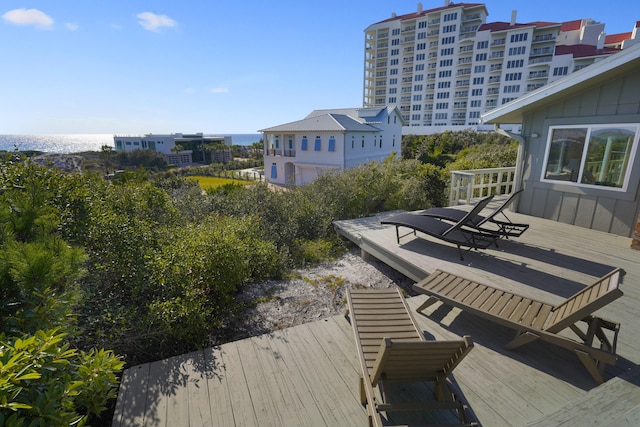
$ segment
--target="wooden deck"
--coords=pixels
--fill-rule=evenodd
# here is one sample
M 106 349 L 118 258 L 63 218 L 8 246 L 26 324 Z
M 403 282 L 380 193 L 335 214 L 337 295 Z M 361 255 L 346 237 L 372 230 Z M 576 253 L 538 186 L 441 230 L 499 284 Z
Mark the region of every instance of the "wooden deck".
M 514 336 L 511 330 L 437 303 L 422 314 L 413 314 L 428 339 L 455 339 L 467 334 L 472 336 L 475 347 L 454 372 L 454 385 L 470 406 L 472 416 L 483 426 L 608 425 L 640 425 L 640 252 L 629 248 L 631 239 L 517 214 L 509 214 L 513 221 L 532 224 L 530 228 L 519 240 L 499 241 L 499 247 L 480 252 L 467 252 L 461 262 L 455 247 L 420 234 L 404 237 L 398 246 L 394 227 L 380 225 L 380 217 L 338 222 L 339 233 L 359 245 L 365 254 L 374 256 L 416 281 L 438 268 L 535 298 L 552 302 L 561 300 L 615 267 L 622 267 L 627 273 L 622 286 L 624 296 L 598 312 L 600 316 L 622 323 L 618 344 L 619 363 L 606 371 L 606 384 L 597 386 L 574 353 L 543 343 L 533 343 L 511 352 L 501 347 Z M 367 426 L 366 414 L 359 402 L 358 377 L 358 359 L 350 325 L 343 316 L 335 317 L 165 360 L 129 368 L 124 373 L 113 422 L 113 426 Z M 413 311 L 425 300 L 424 295 L 409 298 L 408 303 Z

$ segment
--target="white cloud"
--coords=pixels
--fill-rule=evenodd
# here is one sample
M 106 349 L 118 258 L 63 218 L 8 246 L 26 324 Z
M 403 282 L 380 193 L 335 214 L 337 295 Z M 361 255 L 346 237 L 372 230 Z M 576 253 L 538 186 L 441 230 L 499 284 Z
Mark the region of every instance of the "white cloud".
M 75 31 L 78 30 L 79 26 L 77 24 L 73 23 L 65 23 L 66 28 L 71 31 Z
M 34 26 L 40 29 L 49 29 L 53 27 L 54 20 L 43 12 L 36 9 L 26 9 L 22 8 L 12 10 L 2 15 L 6 21 L 16 25 L 29 26 Z
M 215 88 L 212 88 L 211 91 L 212 93 L 217 94 L 224 93 L 228 93 L 229 91 L 229 89 L 224 87 L 219 87 Z
M 135 16 L 139 19 L 139 24 L 146 30 L 158 32 L 163 27 L 167 27 L 171 28 L 176 26 L 177 22 L 165 15 L 159 15 L 149 12 L 144 12 Z

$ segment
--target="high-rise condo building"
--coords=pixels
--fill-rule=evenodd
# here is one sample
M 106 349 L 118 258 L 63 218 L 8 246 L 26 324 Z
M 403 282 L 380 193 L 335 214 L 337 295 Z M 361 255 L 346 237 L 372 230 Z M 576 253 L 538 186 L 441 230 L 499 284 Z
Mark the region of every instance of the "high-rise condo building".
M 486 22 L 488 12 L 485 3 L 455 3 L 445 0 L 445 6 L 427 10 L 419 3 L 416 12 L 398 15 L 371 25 L 365 30 L 365 45 L 363 107 L 397 105 L 407 126 L 403 133 L 423 134 L 468 128 L 484 129 L 478 124 L 481 114 L 571 73 L 636 42 L 640 21 L 636 22 L 633 32 L 606 36 L 604 32 L 605 24 L 589 19 L 580 19 L 564 23 L 541 21 L 517 24 L 514 10 L 510 22 Z

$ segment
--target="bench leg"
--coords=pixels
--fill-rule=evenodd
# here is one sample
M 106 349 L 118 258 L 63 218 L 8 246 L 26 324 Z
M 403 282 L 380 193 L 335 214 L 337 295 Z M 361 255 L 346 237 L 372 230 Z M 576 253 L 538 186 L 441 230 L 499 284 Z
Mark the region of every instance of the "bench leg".
M 587 353 L 576 349 L 575 352 L 584 365 L 595 380 L 599 385 L 605 382 L 601 372 L 593 358 Z
M 521 346 L 533 341 L 539 338 L 539 336 L 529 331 L 527 331 L 522 333 L 518 333 L 515 338 L 504 346 L 505 349 L 510 350 L 514 349 Z

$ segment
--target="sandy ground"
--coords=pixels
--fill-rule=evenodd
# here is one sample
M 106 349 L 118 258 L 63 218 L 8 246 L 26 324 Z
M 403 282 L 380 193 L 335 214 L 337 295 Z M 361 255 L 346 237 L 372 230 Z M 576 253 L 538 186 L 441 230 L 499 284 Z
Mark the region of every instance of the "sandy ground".
M 234 340 L 262 334 L 308 322 L 315 321 L 338 314 L 344 314 L 346 301 L 344 288 L 351 287 L 386 288 L 398 285 L 410 294 L 413 281 L 379 261 L 371 257 L 366 260 L 359 256 L 359 249 L 355 248 L 337 260 L 325 263 L 306 269 L 300 269 L 293 272 L 293 278 L 287 280 L 269 281 L 248 286 L 239 298 L 252 305 L 246 314 L 246 323 L 232 340 Z

